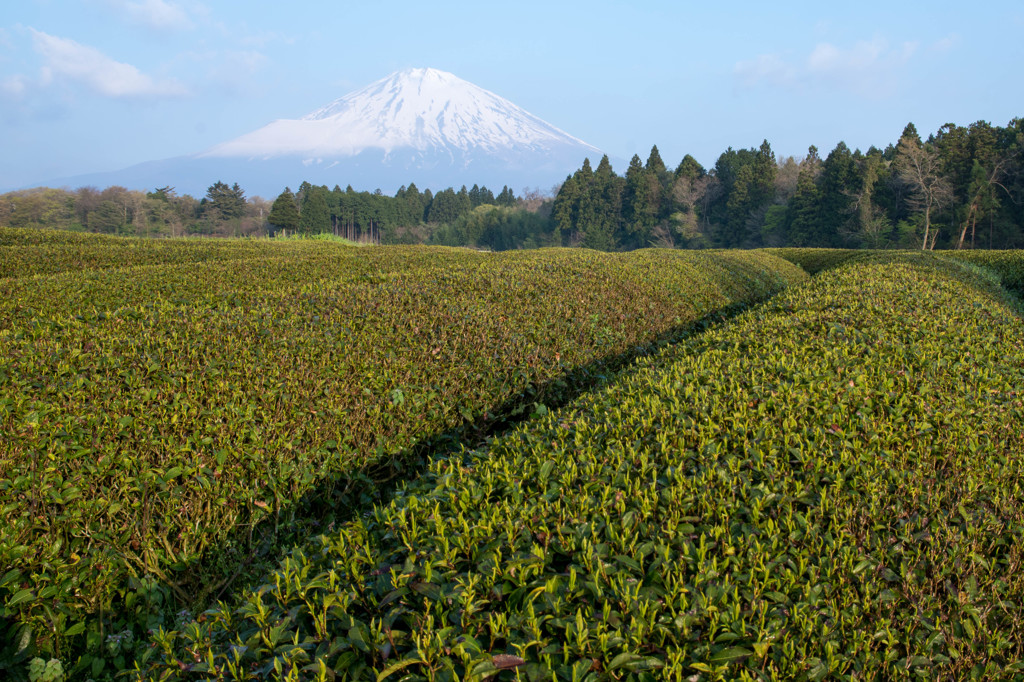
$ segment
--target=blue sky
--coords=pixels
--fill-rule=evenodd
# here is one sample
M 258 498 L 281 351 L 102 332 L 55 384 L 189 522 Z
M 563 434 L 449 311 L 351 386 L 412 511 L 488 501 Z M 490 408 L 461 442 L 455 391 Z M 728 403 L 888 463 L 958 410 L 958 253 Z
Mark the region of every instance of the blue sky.
M 925 135 L 948 121 L 963 125 L 982 119 L 1001 126 L 1024 113 L 1024 3 L 1014 0 L 991 1 L 971 7 L 962 2 L 712 2 L 564 2 L 475 3 L 368 1 L 244 2 L 239 0 L 8 0 L 0 14 L 0 190 L 29 185 L 60 176 L 122 168 L 135 163 L 197 152 L 281 118 L 297 118 L 359 87 L 404 68 L 434 66 L 494 92 L 617 158 L 645 157 L 654 143 L 672 167 L 688 152 L 709 167 L 724 149 L 756 146 L 766 137 L 778 156 L 802 156 L 813 143 L 825 154 L 840 140 L 862 149 L 895 141 L 909 120 Z

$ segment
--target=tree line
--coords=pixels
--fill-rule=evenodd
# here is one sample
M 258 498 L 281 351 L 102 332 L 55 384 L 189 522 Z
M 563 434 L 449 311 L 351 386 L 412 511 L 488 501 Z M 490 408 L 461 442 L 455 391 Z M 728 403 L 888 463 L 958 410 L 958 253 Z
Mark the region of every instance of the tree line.
M 841 141 L 823 160 L 813 145 L 803 159 L 777 159 L 767 139 L 757 148 L 724 151 L 711 169 L 705 169 L 689 154 L 670 172 L 655 145 L 645 163 L 634 155 L 623 177 L 613 171 L 606 155 L 594 170 L 588 160 L 563 183 L 554 201 L 551 217 L 562 244 L 614 251 L 654 245 L 682 248 L 788 246 L 868 248 L 1024 248 L 1024 119 L 1016 118 L 1003 128 L 982 121 L 963 127 L 949 123 L 923 141 L 912 123 L 907 125 L 897 142 L 883 149 L 853 150 Z
M 271 203 L 259 197 L 247 198 L 238 184 L 214 183 L 201 199 L 177 194 L 171 186 L 144 193 L 123 188 L 37 189 L 0 195 L 0 225 L 40 226 L 139 236 L 259 236 L 331 234 L 351 240 L 378 243 L 425 243 L 499 250 L 548 246 L 578 246 L 604 250 L 625 250 L 654 246 L 681 248 L 749 248 L 767 246 L 806 246 L 863 248 L 1024 248 L 1024 119 L 1016 118 L 1003 128 L 980 121 L 965 127 L 947 124 L 923 140 L 911 122 L 894 144 L 861 152 L 840 142 L 823 160 L 813 145 L 802 159 L 778 159 L 766 139 L 758 148 L 725 150 L 708 170 L 689 154 L 671 171 L 655 145 L 644 162 L 635 154 L 622 176 L 613 171 L 607 155 L 593 168 L 588 159 L 549 196 L 527 188 L 519 197 L 506 186 L 496 195 L 484 185 L 421 192 L 413 182 L 391 195 L 302 182 L 295 193 L 288 187 Z
M 328 233 L 357 242 L 388 243 L 443 243 L 451 245 L 469 245 L 465 242 L 451 244 L 453 226 L 473 211 L 484 206 L 504 214 L 518 214 L 524 211 L 518 207 L 519 199 L 506 185 L 497 196 L 485 186 L 462 187 L 458 192 L 450 187 L 434 194 L 430 189 L 421 192 L 414 183 L 400 188 L 392 198 L 378 190 L 372 193 L 355 191 L 350 185 L 343 191 L 337 184 L 331 191 L 324 185 L 316 186 L 304 181 L 295 194 L 287 187 L 274 201 L 267 218 L 270 235 L 289 234 L 311 235 Z M 472 245 L 493 246 L 473 239 Z
M 94 187 L 83 187 L 76 190 L 45 188 L 12 192 L 0 196 L 0 224 L 15 227 L 43 227 L 111 234 L 152 237 L 176 237 L 192 235 L 249 236 L 265 233 L 265 215 L 270 207 L 259 197 L 248 199 L 237 183 L 231 186 L 219 181 L 213 184 L 202 199 L 177 194 L 172 186 L 158 188 L 151 192 L 129 190 L 120 186 L 113 186 L 100 190 Z
M 259 197 L 247 198 L 238 183 L 230 185 L 217 180 L 202 199 L 177 194 L 173 187 L 163 187 L 145 193 L 115 186 L 101 190 L 87 186 L 76 190 L 44 188 L 0 194 L 0 225 L 15 227 L 43 227 L 143 237 L 220 236 L 274 236 L 332 234 L 355 241 L 379 243 L 431 243 L 449 245 L 468 245 L 494 249 L 529 248 L 552 243 L 549 221 L 540 217 L 545 202 L 538 191 L 525 190 L 521 198 L 506 186 L 496 195 L 485 186 L 421 192 L 414 183 L 400 188 L 394 196 L 334 186 L 333 190 L 303 182 L 295 194 L 287 187 L 272 204 Z

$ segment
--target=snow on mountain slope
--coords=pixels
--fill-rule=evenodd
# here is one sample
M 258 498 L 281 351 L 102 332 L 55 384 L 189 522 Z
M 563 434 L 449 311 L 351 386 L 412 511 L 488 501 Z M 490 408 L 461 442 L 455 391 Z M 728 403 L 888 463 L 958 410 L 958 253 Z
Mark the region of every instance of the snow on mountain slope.
M 269 158 L 287 155 L 311 156 L 319 159 L 354 156 L 368 149 L 383 150 L 385 158 L 398 148 L 424 152 L 483 152 L 500 156 L 510 151 L 540 153 L 566 147 L 578 147 L 596 154 L 598 150 L 554 127 L 503 98 L 446 72 L 427 68 L 398 72 L 347 95 L 300 119 L 280 120 L 202 153 L 199 157 L 230 157 Z
M 516 191 L 529 187 L 547 190 L 576 170 L 588 156 L 595 165 L 603 152 L 558 129 L 499 96 L 448 73 L 433 69 L 409 69 L 392 75 L 349 94 L 300 119 L 280 120 L 197 154 L 146 162 L 121 170 L 59 179 L 46 183 L 52 186 L 115 185 L 150 191 L 156 187 L 173 186 L 181 193 L 202 196 L 215 181 L 238 182 L 249 196 L 275 197 L 286 185 L 296 189 L 303 180 L 318 185 L 350 185 L 359 190 L 381 189 L 389 194 L 414 181 L 421 190 L 484 184 L 497 193 L 505 184 Z

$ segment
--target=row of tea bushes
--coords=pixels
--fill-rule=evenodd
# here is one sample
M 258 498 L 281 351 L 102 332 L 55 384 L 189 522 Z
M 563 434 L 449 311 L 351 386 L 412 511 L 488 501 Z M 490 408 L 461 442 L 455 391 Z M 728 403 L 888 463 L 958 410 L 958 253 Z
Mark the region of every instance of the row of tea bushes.
M 615 255 L 563 250 L 497 254 L 422 248 L 355 249 L 320 243 L 261 245 L 264 254 L 242 259 L 109 268 L 1 280 L 10 294 L 0 301 L 0 506 L 0 664 L 0 677 L 37 652 L 61 657 L 72 674 L 97 676 L 128 665 L 148 627 L 173 627 L 182 604 L 204 603 L 226 588 L 248 561 L 273 553 L 273 541 L 298 523 L 298 532 L 339 505 L 366 504 L 387 479 L 416 474 L 409 448 L 487 428 L 517 409 L 537 410 L 591 385 L 645 348 L 712 314 L 761 300 L 807 276 L 795 265 L 763 253 L 705 254 L 649 251 Z
M 1020 250 L 990 251 L 965 251 L 945 252 L 947 256 L 989 269 L 998 275 L 1003 286 L 1019 296 L 1024 298 L 1024 251 Z
M 114 268 L 177 263 L 199 263 L 214 260 L 231 260 L 283 252 L 282 247 L 265 241 L 189 239 L 163 240 L 149 240 L 53 230 L 0 227 L 0 279 Z
M 809 274 L 815 275 L 825 270 L 833 268 L 859 258 L 869 257 L 877 252 L 863 250 L 822 248 L 814 247 L 785 247 L 765 249 L 765 251 L 798 265 Z
M 0 247 L 44 245 L 55 245 L 78 246 L 90 244 L 112 243 L 125 240 L 116 236 L 65 230 L 25 228 L 14 228 L 0 225 Z
M 990 270 L 998 276 L 1003 287 L 1019 296 L 1024 295 L 1024 251 L 1020 250 L 993 251 L 989 250 L 959 250 L 938 252 L 929 255 L 937 255 L 954 259 Z M 798 265 L 811 275 L 851 262 L 863 262 L 889 257 L 892 252 L 840 249 L 810 248 L 776 248 L 765 251 Z M 922 252 L 904 252 L 904 257 L 922 256 Z
M 1024 673 L 1024 325 L 987 278 L 948 260 L 920 255 L 836 268 L 748 313 L 646 359 L 607 388 L 523 425 L 482 448 L 436 462 L 391 502 L 290 554 L 262 587 L 158 635 L 139 675 L 150 679 L 414 680 L 1009 679 Z

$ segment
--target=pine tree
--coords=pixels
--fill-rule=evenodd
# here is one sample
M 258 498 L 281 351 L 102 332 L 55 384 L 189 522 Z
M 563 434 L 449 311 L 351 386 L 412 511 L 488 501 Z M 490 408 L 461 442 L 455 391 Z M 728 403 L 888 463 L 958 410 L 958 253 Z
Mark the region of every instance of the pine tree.
M 819 224 L 818 215 L 819 193 L 817 185 L 817 179 L 820 173 L 821 161 L 816 147 L 812 145 L 808 150 L 808 155 L 801 164 L 796 190 L 788 205 L 785 223 L 785 242 L 787 246 L 807 246 L 818 243 L 819 238 Z
M 607 238 L 602 236 L 596 240 L 608 245 L 601 247 L 605 250 L 613 250 L 620 247 L 619 240 L 622 221 L 622 194 L 625 181 L 614 173 L 607 155 L 604 155 L 599 163 L 594 175 L 594 183 L 595 217 L 600 223 L 598 230 L 602 235 L 607 234 Z
M 684 176 L 692 180 L 702 177 L 706 175 L 706 171 L 697 160 L 688 153 L 679 164 L 674 173 L 677 178 Z
M 215 209 L 217 215 L 220 219 L 229 220 L 243 217 L 245 213 L 246 203 L 243 191 L 237 183 L 230 187 L 225 183 L 218 181 L 208 188 L 206 196 L 202 203 L 204 212 Z
M 517 202 L 514 194 L 506 184 L 496 199 L 496 204 L 500 206 L 513 207 L 515 206 Z
M 622 197 L 623 231 L 622 247 L 629 249 L 647 246 L 651 231 L 656 221 L 658 207 L 657 179 L 643 167 L 638 156 L 634 154 L 625 175 L 625 184 Z
M 307 189 L 304 195 L 300 212 L 299 231 L 305 235 L 329 232 L 331 227 L 330 212 L 327 199 L 328 192 L 325 186 L 314 186 Z
M 905 127 L 900 137 L 900 141 L 906 139 L 917 145 L 921 145 L 921 139 L 915 125 L 910 121 Z
M 284 230 L 286 235 L 288 230 L 297 230 L 299 223 L 299 213 L 296 204 L 295 197 L 290 188 L 286 187 L 284 191 L 277 197 L 272 205 L 271 210 L 268 216 L 268 224 L 275 230 Z
M 577 183 L 576 173 L 567 177 L 555 198 L 552 208 L 552 220 L 556 231 L 561 237 L 562 244 L 566 246 L 573 246 L 576 239 L 575 213 L 579 200 L 580 189 Z
M 812 245 L 826 247 L 840 246 L 846 235 L 852 232 L 851 223 L 854 217 L 851 194 L 860 190 L 860 180 L 857 176 L 857 167 L 851 151 L 845 143 L 840 141 L 824 161 L 819 184 L 820 191 L 818 221 L 818 237 Z
M 654 145 L 651 150 L 649 156 L 645 165 L 645 169 L 650 172 L 654 173 L 660 178 L 663 174 L 667 173 L 667 168 L 656 145 Z

